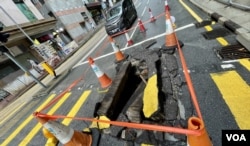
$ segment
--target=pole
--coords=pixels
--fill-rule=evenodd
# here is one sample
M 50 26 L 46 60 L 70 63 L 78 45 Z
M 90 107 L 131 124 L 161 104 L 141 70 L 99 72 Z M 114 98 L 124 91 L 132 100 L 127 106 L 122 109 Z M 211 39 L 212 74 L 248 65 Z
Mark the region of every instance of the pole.
M 7 53 L 3 53 L 10 59 L 25 72 L 26 72 L 30 75 L 31 75 L 34 80 L 42 86 L 42 87 L 47 88 L 44 84 L 39 81 L 36 77 L 23 67 L 9 54 Z M 3 11 L 14 23 L 25 36 L 30 40 L 33 45 L 34 43 L 34 42 L 28 35 L 18 24 L 4 9 L 1 5 L 0 7 Z
M 44 84 L 37 79 L 34 75 L 29 72 L 30 71 L 25 68 L 15 60 L 13 56 L 6 52 L 3 52 L 4 56 L 5 55 L 10 59 L 18 66 L 21 68 L 19 69 L 23 69 L 22 70 L 30 75 L 31 75 L 31 76 L 35 81 L 36 82 L 42 86 L 42 87 L 47 88 Z

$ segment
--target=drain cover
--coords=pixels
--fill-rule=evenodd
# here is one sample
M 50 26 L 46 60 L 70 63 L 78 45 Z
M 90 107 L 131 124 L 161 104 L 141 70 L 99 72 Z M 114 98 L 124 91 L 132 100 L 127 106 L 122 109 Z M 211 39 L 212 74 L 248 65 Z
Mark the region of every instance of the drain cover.
M 225 28 L 218 28 L 214 29 L 212 31 L 204 32 L 203 35 L 205 38 L 209 40 L 214 39 L 220 37 L 224 37 L 230 34 L 231 34 L 231 32 Z
M 250 58 L 250 52 L 245 48 L 241 45 L 239 44 L 235 44 L 237 45 L 231 45 L 223 47 L 219 49 L 217 49 L 215 50 L 217 55 L 220 59 L 227 60 L 235 59 Z

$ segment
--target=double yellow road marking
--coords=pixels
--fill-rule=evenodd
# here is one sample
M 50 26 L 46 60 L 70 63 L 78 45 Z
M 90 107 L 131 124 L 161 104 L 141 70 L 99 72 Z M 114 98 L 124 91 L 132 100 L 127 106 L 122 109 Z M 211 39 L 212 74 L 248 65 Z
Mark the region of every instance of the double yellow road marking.
M 14 139 L 25 126 L 33 119 L 33 116 L 31 115 L 22 123 L 20 123 L 22 124 L 18 126 L 16 130 L 12 132 L 10 136 L 7 138 L 5 140 L 1 145 L 2 146 L 7 146 L 8 144 L 9 143 L 10 143 L 12 139 Z M 53 95 L 49 96 L 47 100 L 41 105 L 37 108 L 37 111 L 39 111 L 51 101 L 56 95 L 57 94 L 51 94 Z
M 232 113 L 235 117 L 235 119 L 240 129 L 250 129 L 250 99 L 250 88 L 248 84 L 244 81 L 236 71 L 224 71 L 226 72 L 214 73 L 210 74 L 215 83 L 219 89 L 225 101 L 229 107 Z M 198 22 L 202 22 L 202 19 L 193 11 L 181 0 L 179 0 L 180 2 L 187 10 Z M 248 59 L 242 59 L 238 62 L 243 66 L 249 71 L 250 71 L 250 60 Z M 230 44 L 224 39 L 225 38 L 219 37 L 215 39 L 223 46 L 226 46 Z M 208 26 L 203 27 L 208 31 L 212 31 L 212 27 Z
M 235 117 L 235 119 L 240 129 L 250 129 L 250 102 L 250 88 L 248 84 L 244 81 L 236 71 L 227 71 L 223 72 L 210 74 L 215 83 L 219 89 L 222 95 L 222 96 L 229 107 L 232 113 Z
M 203 21 L 202 18 L 201 18 L 190 8 L 182 1 L 184 0 L 179 0 L 179 2 L 183 5 L 184 9 L 185 7 L 186 9 L 198 22 L 202 22 Z M 229 44 L 224 38 L 220 37 L 215 39 L 223 46 L 227 46 Z M 204 28 L 208 31 L 212 31 L 213 30 L 211 26 L 205 26 Z
M 84 103 L 91 92 L 91 90 L 88 90 L 84 92 L 83 93 L 71 109 L 67 115 L 67 116 L 74 117 L 80 109 L 81 107 Z M 1 145 L 1 146 L 5 146 L 9 144 L 21 131 L 24 127 L 28 125 L 28 124 L 34 118 L 31 114 L 26 120 L 22 122 L 20 126 L 13 132 L 11 134 Z M 43 126 L 39 123 L 35 125 L 35 126 L 26 136 L 21 142 L 19 145 L 22 146 L 27 145 L 34 137 L 42 127 Z M 51 115 L 55 113 L 70 96 L 71 94 L 72 93 L 68 92 L 51 108 L 47 114 Z M 52 95 L 48 97 L 48 98 L 43 104 L 38 107 L 36 111 L 39 111 L 51 101 L 56 95 L 57 94 L 52 94 Z M 65 119 L 61 122 L 65 125 L 69 125 L 72 120 L 73 119 Z

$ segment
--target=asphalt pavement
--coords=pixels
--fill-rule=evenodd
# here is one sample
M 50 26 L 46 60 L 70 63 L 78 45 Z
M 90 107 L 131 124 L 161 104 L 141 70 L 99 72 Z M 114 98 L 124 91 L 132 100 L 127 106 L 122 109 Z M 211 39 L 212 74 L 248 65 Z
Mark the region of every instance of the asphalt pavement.
M 238 35 L 237 38 L 240 43 L 243 42 L 242 45 L 248 45 L 249 48 L 250 38 L 250 14 L 249 16 L 250 11 L 246 11 L 229 5 L 224 5 L 226 4 L 213 0 L 202 0 L 204 1 L 196 0 L 189 0 L 195 5 L 200 8 L 213 18 L 213 14 L 218 14 L 222 17 L 219 17 L 217 21 L 220 23 L 224 24 L 229 20 L 237 24 L 241 27 L 235 27 L 235 33 Z M 56 72 L 60 75 L 57 79 L 54 79 L 54 77 L 48 75 L 40 81 L 42 82 L 49 87 L 45 89 L 43 89 L 43 87 L 37 84 L 28 89 L 28 90 L 14 100 L 8 103 L 8 104 L 5 108 L 0 111 L 0 118 L 3 119 L 8 118 L 8 115 L 11 115 L 11 113 L 17 111 L 21 105 L 24 105 L 34 98 L 38 97 L 41 95 L 48 94 L 51 90 L 53 88 L 61 81 L 67 76 L 70 71 L 70 68 L 64 67 L 71 62 L 74 58 L 75 60 L 75 55 L 71 55 L 59 66 L 56 68 Z M 93 35 L 94 33 L 98 33 L 98 31 L 103 31 L 103 27 L 99 26 L 100 29 L 98 29 L 90 35 Z M 83 50 L 79 49 L 82 47 L 78 47 L 80 48 L 75 52 L 79 51 L 83 52 Z M 246 5 L 247 3 L 243 4 Z M 1 105 L 3 102 L 0 103 Z M 238 1 L 233 1 L 236 2 Z
M 223 25 L 229 28 L 237 34 L 237 35 L 236 39 L 245 47 L 249 50 L 250 50 L 250 1 L 248 0 L 235 0 L 231 2 L 231 0 L 202 0 L 204 1 L 196 0 L 190 0 L 193 4 L 200 8 L 204 11 L 214 19 Z M 243 6 L 241 7 L 238 6 Z

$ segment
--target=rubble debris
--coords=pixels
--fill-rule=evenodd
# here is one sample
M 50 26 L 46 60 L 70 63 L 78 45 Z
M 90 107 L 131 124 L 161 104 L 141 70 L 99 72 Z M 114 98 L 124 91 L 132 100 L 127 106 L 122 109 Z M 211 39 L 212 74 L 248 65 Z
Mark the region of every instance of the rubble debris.
M 193 114 L 193 109 L 186 83 L 182 81 L 181 74 L 174 52 L 170 52 L 161 48 L 148 49 L 137 48 L 132 52 L 130 52 L 129 57 L 125 63 L 129 62 L 130 69 L 125 69 L 124 62 L 116 64 L 119 69 L 117 73 L 117 79 L 122 81 L 121 77 L 129 81 L 124 81 L 122 87 L 119 82 L 114 79 L 114 90 L 118 90 L 119 93 L 112 93 L 112 86 L 110 87 L 110 91 L 106 94 L 97 112 L 98 115 L 104 114 L 118 121 L 126 121 L 136 123 L 147 123 L 157 125 L 164 125 L 172 127 L 187 128 L 187 118 Z M 107 134 L 114 137 L 123 139 L 127 145 L 146 144 L 161 146 L 179 146 L 186 145 L 186 135 L 136 129 L 123 127 L 111 126 Z M 155 105 L 156 109 L 154 108 L 149 115 L 145 115 L 144 109 L 145 103 L 145 99 L 150 105 L 155 100 Z M 147 86 L 151 86 L 146 93 Z M 144 99 L 146 95 L 149 98 Z M 126 98 L 123 96 L 126 93 Z M 117 112 L 115 115 L 113 111 Z
M 124 87 L 126 82 L 127 82 L 128 75 L 127 72 L 129 72 L 131 68 L 131 64 L 128 62 L 127 62 L 123 64 L 123 66 L 116 76 L 112 84 L 104 98 L 98 110 L 97 109 L 97 114 L 100 116 L 104 115 L 112 119 L 111 117 L 113 116 L 115 108 L 117 105 L 118 100 L 119 102 Z
M 137 88 L 132 96 L 133 96 L 137 97 L 135 99 L 130 105 L 126 112 L 126 114 L 128 118 L 131 122 L 138 123 L 140 123 L 142 118 L 141 117 L 141 111 L 143 104 L 142 100 L 143 94 L 143 92 L 142 92 L 145 87 L 145 86 L 146 85 L 141 82 Z M 130 98 L 134 99 L 133 97 Z

